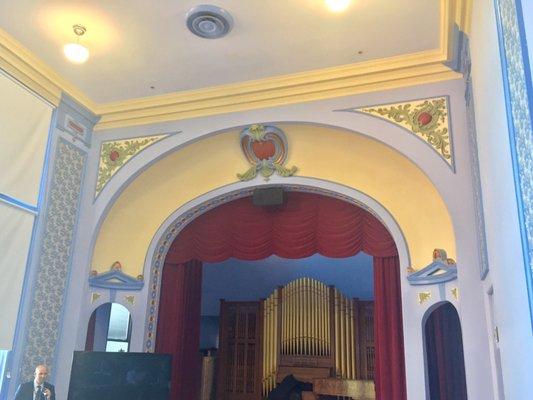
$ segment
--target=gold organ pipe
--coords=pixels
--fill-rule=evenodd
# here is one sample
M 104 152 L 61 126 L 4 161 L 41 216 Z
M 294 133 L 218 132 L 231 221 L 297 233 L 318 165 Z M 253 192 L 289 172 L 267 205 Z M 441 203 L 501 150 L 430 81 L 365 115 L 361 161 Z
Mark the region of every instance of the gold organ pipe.
M 330 323 L 329 319 L 329 315 L 330 301 L 329 302 L 330 294 L 330 288 L 324 285 L 323 288 L 323 306 L 325 317 L 324 316 L 323 327 L 324 349 L 324 355 L 329 355 L 329 345 L 330 341 L 329 338 L 330 328 L 329 323 Z
M 290 347 L 289 350 L 289 354 L 293 354 L 295 349 L 294 347 L 294 343 L 293 339 L 294 335 L 294 330 L 295 324 L 294 315 L 293 310 L 294 312 L 294 295 L 293 286 L 292 282 L 288 285 L 288 289 L 289 293 L 288 295 L 289 307 L 289 325 L 288 338 Z
M 322 291 L 322 305 L 324 317 L 323 318 L 322 327 L 323 349 L 323 355 L 328 355 L 328 348 L 329 342 L 328 344 L 329 321 L 328 317 L 329 313 L 329 294 L 330 290 L 328 286 L 323 286 Z
M 290 290 L 288 286 L 285 286 L 283 292 L 284 315 L 284 324 L 282 328 L 284 333 L 285 343 L 284 350 L 284 354 L 289 354 L 289 339 L 290 321 L 289 317 L 290 313 L 289 314 L 290 300 Z
M 339 313 L 340 309 L 339 300 L 339 296 L 337 290 L 335 290 L 335 359 L 336 377 L 340 377 L 341 372 L 340 353 L 340 336 L 339 338 L 340 328 Z
M 285 346 L 285 339 L 284 335 L 285 335 L 284 331 L 285 321 L 284 322 L 285 314 L 285 307 L 286 305 L 284 301 L 282 301 L 281 312 L 281 316 L 282 320 L 280 330 L 281 328 L 281 337 L 280 350 L 281 354 L 284 354 Z M 283 292 L 282 296 L 285 296 L 285 293 Z
M 278 354 L 279 350 L 278 345 L 278 313 L 279 315 L 278 307 L 279 297 L 280 293 L 278 289 L 275 289 L 275 295 L 273 304 L 272 339 L 273 337 L 272 353 L 271 351 L 272 357 L 272 376 L 273 386 L 275 386 L 275 383 Z
M 327 320 L 326 316 L 327 310 L 326 293 L 327 288 L 323 284 L 320 287 L 320 294 L 319 298 L 320 306 L 320 322 L 319 326 L 320 332 L 319 336 L 320 336 L 321 351 L 320 354 L 325 356 L 327 352 L 326 345 L 327 347 L 326 338 L 326 328 Z
M 272 295 L 267 299 L 268 305 L 268 316 L 265 336 L 268 338 L 268 343 L 264 350 L 267 366 L 267 391 L 270 387 L 270 381 L 272 372 L 271 361 L 271 342 L 272 344 L 271 330 L 272 312 L 271 306 L 272 302 Z
M 347 323 L 348 327 L 347 336 L 347 340 L 349 348 L 349 353 L 347 356 L 347 378 L 352 380 L 353 372 L 352 366 L 353 346 L 353 327 L 351 315 L 351 302 L 349 298 L 346 299 L 347 309 Z
M 301 279 L 298 289 L 298 316 L 300 322 L 298 326 L 299 327 L 298 334 L 298 347 L 299 351 L 298 354 L 304 354 L 304 333 L 305 329 L 304 325 L 305 321 L 304 298 L 305 292 L 303 284 L 303 279 Z
M 346 352 L 348 345 L 346 335 L 346 328 L 347 330 L 346 321 L 346 297 L 342 296 L 342 342 L 343 346 L 344 357 L 342 357 L 342 369 L 343 373 L 342 375 L 346 380 L 346 375 L 348 368 L 347 369 L 348 366 L 346 362 Z
M 298 318 L 299 322 L 298 329 L 298 354 L 303 354 L 303 340 L 304 322 L 305 316 L 303 311 L 304 307 L 304 291 L 302 285 L 302 278 L 298 282 L 297 290 L 298 296 Z
M 269 302 L 269 306 L 268 304 L 269 310 L 268 331 L 268 337 L 269 339 L 267 351 L 268 357 L 268 363 L 269 381 L 271 377 L 272 371 L 272 356 L 271 352 L 272 340 L 272 331 L 271 327 L 272 321 L 272 296 L 270 296 L 268 300 Z M 270 386 L 270 382 L 269 382 L 269 386 Z
M 312 345 L 311 350 L 313 355 L 318 355 L 317 348 L 317 342 L 316 323 L 317 315 L 316 298 L 317 300 L 316 293 L 316 281 L 312 280 L 311 283 L 311 304 L 310 306 L 312 311 L 311 314 L 311 325 Z
M 306 301 L 307 315 L 306 328 L 307 332 L 306 337 L 307 335 L 306 344 L 306 354 L 312 354 L 311 347 L 311 341 L 312 337 L 311 328 L 312 319 L 311 314 L 311 287 L 310 280 L 308 277 L 307 281 L 306 290 Z
M 263 334 L 263 355 L 262 378 L 262 391 L 263 397 L 266 393 L 267 386 L 266 383 L 267 378 L 268 380 L 267 367 L 267 357 L 266 353 L 267 335 Z M 264 312 L 263 313 L 263 326 L 264 332 L 266 332 L 265 327 L 266 329 L 267 319 L 267 307 L 266 309 L 267 303 L 265 299 L 262 303 Z
M 297 306 L 296 299 L 295 287 L 294 283 L 292 283 L 291 288 L 291 322 L 292 320 L 291 327 L 291 344 L 292 342 L 291 349 L 291 354 L 293 354 L 297 351 L 295 338 L 296 332 L 297 319 L 296 316 L 296 304 Z
M 276 322 L 278 314 L 278 291 L 276 290 L 271 296 L 264 301 L 264 308 L 265 312 L 264 323 L 264 342 L 263 360 L 264 364 L 263 369 L 264 373 L 263 382 L 263 392 L 266 396 L 275 386 L 275 382 L 277 363 L 277 355 L 278 333 Z
M 307 317 L 305 322 L 306 328 L 305 350 L 305 354 L 313 354 L 311 351 L 311 306 L 311 281 L 308 277 L 306 280 L 305 297 L 306 297 L 305 302 L 305 307 L 307 310 Z
M 339 328 L 338 332 L 339 350 L 339 376 L 340 378 L 344 378 L 343 360 L 344 349 L 343 340 L 343 311 L 342 298 L 339 292 L 338 294 L 339 310 Z
M 273 315 L 272 317 L 273 310 L 272 307 L 273 298 L 271 295 L 268 300 L 269 313 L 268 326 L 268 344 L 267 351 L 266 351 L 268 355 L 268 364 L 269 386 L 270 389 L 270 383 L 272 372 L 272 355 L 271 351 L 272 341 L 272 329 L 271 327 Z
M 322 287 L 321 285 L 317 285 L 317 307 L 319 311 L 317 314 L 317 328 L 318 346 L 319 348 L 318 353 L 319 355 L 323 355 L 323 339 L 321 334 L 322 320 L 326 318 L 325 317 L 322 306 Z
M 303 350 L 302 354 L 309 354 L 308 351 L 308 338 L 309 334 L 308 330 L 309 314 L 308 299 L 308 295 L 307 278 L 305 278 L 304 281 L 303 295 L 304 309 L 305 310 L 304 315 L 303 326 L 304 328 L 302 333 L 303 339 Z
M 349 299 L 345 297 L 346 313 L 346 340 L 347 344 L 346 361 L 346 378 L 351 379 L 352 372 L 351 369 L 352 344 L 350 339 L 352 335 L 351 329 L 350 308 L 350 304 Z
M 305 278 L 300 279 L 300 300 L 301 298 L 300 309 L 301 322 L 300 341 L 300 354 L 305 354 L 305 339 L 306 333 L 305 335 L 306 329 L 306 305 Z
M 356 345 L 355 322 L 355 304 L 352 298 L 350 301 L 350 305 L 351 313 L 350 311 L 351 333 L 351 338 L 350 338 L 352 345 L 351 363 L 352 369 L 352 375 L 349 379 L 356 379 L 356 372 L 357 374 L 356 365 Z

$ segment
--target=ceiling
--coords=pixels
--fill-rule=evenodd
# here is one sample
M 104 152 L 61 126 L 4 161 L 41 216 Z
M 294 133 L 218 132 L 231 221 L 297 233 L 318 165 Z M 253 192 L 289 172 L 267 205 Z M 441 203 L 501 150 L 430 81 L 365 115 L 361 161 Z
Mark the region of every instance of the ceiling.
M 17 72 L 35 75 L 30 77 L 46 90 L 68 93 L 92 111 L 101 115 L 117 111 L 117 105 L 143 98 L 154 98 L 234 85 L 248 81 L 279 84 L 281 76 L 288 87 L 288 80 L 301 83 L 311 70 L 313 80 L 325 70 L 324 82 L 331 81 L 331 73 L 346 70 L 367 74 L 375 70 L 386 70 L 388 65 L 427 65 L 431 62 L 446 60 L 446 56 L 438 58 L 434 55 L 443 52 L 450 25 L 446 18 L 457 21 L 466 0 L 353 0 L 346 11 L 338 13 L 329 12 L 324 0 L 219 0 L 210 1 L 176 0 L 89 0 L 5 0 L 0 2 L 0 68 L 2 58 L 16 67 Z M 185 15 L 192 7 L 207 3 L 222 7 L 234 17 L 234 27 L 226 37 L 213 40 L 196 37 L 186 28 Z M 92 53 L 87 63 L 80 65 L 70 64 L 62 54 L 62 46 L 74 39 L 73 24 L 82 24 L 88 29 L 81 41 Z

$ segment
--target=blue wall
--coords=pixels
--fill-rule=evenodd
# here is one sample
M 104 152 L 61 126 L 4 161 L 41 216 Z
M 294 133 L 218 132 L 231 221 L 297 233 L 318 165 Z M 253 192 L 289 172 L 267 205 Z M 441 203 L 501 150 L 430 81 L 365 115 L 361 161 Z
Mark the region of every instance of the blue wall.
M 233 259 L 220 263 L 212 264 L 208 263 L 204 264 L 202 290 L 202 316 L 215 316 L 219 314 L 219 300 L 222 298 L 228 301 L 238 301 L 257 300 L 261 298 L 267 298 L 277 286 L 282 285 L 301 277 L 308 277 L 316 279 L 326 284 L 335 286 L 344 294 L 349 297 L 355 297 L 365 300 L 373 300 L 373 278 L 372 257 L 362 253 L 353 257 L 341 259 L 327 258 L 317 254 L 308 258 L 292 260 L 284 259 L 274 256 L 259 261 L 244 261 Z

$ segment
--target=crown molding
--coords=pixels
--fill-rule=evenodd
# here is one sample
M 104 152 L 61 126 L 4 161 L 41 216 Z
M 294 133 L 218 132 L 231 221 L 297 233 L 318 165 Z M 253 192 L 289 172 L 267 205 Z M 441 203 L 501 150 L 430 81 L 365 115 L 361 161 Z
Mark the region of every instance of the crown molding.
M 472 4 L 472 0 L 456 0 L 455 21 L 457 25 L 461 31 L 468 35 L 470 34 L 471 22 Z
M 32 53 L 19 42 L 2 29 L 0 29 L 0 68 L 55 106 L 59 104 L 63 92 L 70 96 L 83 106 L 93 112 L 97 105 L 75 86 L 61 77 L 50 67 Z
M 304 79 L 288 77 L 282 80 L 278 78 L 195 91 L 185 92 L 151 98 L 138 99 L 122 103 L 117 103 L 104 106 L 97 111 L 101 118 L 94 130 L 100 130 L 154 123 L 269 107 L 281 105 L 312 101 L 396 88 L 460 78 L 461 74 L 453 71 L 439 62 L 427 65 L 392 68 L 384 71 L 364 73 L 356 70 L 351 74 L 328 75 L 322 71 L 319 80 L 315 76 Z
M 447 66 L 454 56 L 454 27 L 463 30 L 469 25 L 469 12 L 472 0 L 440 0 L 440 36 L 438 49 L 359 63 L 220 86 L 110 103 L 97 104 L 72 84 L 61 77 L 41 60 L 0 28 L 0 68 L 54 105 L 58 105 L 62 93 L 66 93 L 83 106 L 101 118 L 95 127 L 95 131 L 189 118 L 311 101 L 435 82 L 462 77 Z

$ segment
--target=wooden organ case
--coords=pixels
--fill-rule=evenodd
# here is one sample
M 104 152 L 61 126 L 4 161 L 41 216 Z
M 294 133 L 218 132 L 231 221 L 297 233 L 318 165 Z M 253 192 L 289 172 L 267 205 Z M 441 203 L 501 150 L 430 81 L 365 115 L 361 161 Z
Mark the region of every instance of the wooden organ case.
M 266 398 L 269 392 L 288 375 L 292 374 L 300 381 L 311 382 L 315 379 L 334 378 L 348 382 L 356 380 L 374 380 L 373 302 L 361 301 L 347 298 L 337 288 L 309 278 L 300 278 L 276 289 L 268 298 L 258 302 L 221 302 L 219 361 L 217 387 L 217 400 L 250 400 Z

